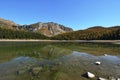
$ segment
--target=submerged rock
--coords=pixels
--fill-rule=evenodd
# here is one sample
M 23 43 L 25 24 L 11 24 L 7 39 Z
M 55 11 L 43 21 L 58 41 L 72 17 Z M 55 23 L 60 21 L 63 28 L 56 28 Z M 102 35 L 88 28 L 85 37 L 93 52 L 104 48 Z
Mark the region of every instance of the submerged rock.
M 111 80 L 116 80 L 116 78 L 112 77 L 108 78 Z
M 26 70 L 19 70 L 17 71 L 16 72 L 17 76 L 18 75 L 22 74 L 26 72 Z
M 107 79 L 100 77 L 99 76 L 98 80 L 107 80 Z
M 119 64 L 116 65 L 119 66 L 120 66 L 120 62 Z
M 32 73 L 34 74 L 38 74 L 42 69 L 42 67 L 35 67 L 33 68 L 32 69 Z

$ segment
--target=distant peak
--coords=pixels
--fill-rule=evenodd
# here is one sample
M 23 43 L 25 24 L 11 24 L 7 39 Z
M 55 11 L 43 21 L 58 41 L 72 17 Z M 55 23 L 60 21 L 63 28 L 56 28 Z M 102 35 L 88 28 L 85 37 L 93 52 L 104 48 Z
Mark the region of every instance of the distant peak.
M 89 29 L 105 29 L 105 27 L 101 26 L 96 26 L 88 28 Z
M 112 28 L 120 28 L 120 26 L 111 26 L 113 27 L 109 27 Z

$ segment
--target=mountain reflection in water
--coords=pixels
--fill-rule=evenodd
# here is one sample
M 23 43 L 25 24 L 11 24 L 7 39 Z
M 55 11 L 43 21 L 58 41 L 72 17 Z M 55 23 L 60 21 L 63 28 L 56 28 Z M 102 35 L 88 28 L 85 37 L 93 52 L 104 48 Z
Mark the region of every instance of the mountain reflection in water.
M 46 80 L 90 80 L 82 75 L 88 71 L 94 73 L 96 76 L 95 80 L 99 77 L 103 77 L 109 79 L 110 77 L 119 78 L 120 76 L 120 59 L 119 55 L 120 51 L 120 45 L 116 44 L 104 43 L 40 43 L 36 42 L 30 43 L 26 43 L 20 42 L 22 43 L 18 43 L 14 42 L 16 43 L 0 43 L 0 68 L 0 80 Z M 96 60 L 97 61 L 99 61 L 102 63 L 99 65 L 95 65 Z M 104 56 L 104 54 L 107 54 L 107 56 Z

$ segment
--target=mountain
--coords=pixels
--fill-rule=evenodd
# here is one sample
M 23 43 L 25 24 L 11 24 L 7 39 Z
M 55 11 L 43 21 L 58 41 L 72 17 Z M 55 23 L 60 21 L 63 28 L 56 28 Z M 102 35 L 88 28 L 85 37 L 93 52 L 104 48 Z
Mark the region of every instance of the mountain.
M 95 26 L 93 27 L 86 28 L 89 30 L 92 29 L 105 29 L 105 27 L 101 26 Z
M 13 22 L 14 21 L 7 20 L 0 18 L 0 27 L 2 28 L 9 29 L 20 30 L 33 32 L 37 32 L 46 35 L 44 36 L 49 36 L 49 37 L 54 35 L 58 35 L 59 34 L 68 32 L 73 31 L 73 29 L 62 25 L 57 23 L 51 22 L 44 23 L 40 22 L 28 25 L 19 25 Z
M 13 29 L 18 26 L 17 24 L 12 21 L 3 19 L 4 18 L 0 18 L 0 28 Z
M 57 35 L 51 38 L 51 39 L 60 40 L 120 40 L 120 26 L 116 26 L 107 28 L 102 27 L 98 26 L 100 27 L 92 27 L 84 30 L 80 30 L 67 33 Z
M 40 22 L 28 25 L 19 25 L 15 23 L 12 21 L 7 20 L 0 18 L 0 38 L 17 39 L 44 39 L 61 40 L 120 40 L 120 26 L 113 26 L 108 28 L 101 26 L 97 26 L 91 27 L 87 29 L 83 30 L 73 31 L 74 30 L 70 28 L 57 23 L 51 22 L 44 23 Z
M 55 22 L 51 22 L 45 23 L 39 22 L 37 23 L 28 25 L 24 25 L 18 26 L 18 29 L 21 30 L 25 30 L 35 32 L 39 32 L 45 35 L 51 37 L 49 36 L 58 35 L 59 34 L 69 32 L 74 30 L 71 28 L 66 27 L 60 24 L 54 23 Z

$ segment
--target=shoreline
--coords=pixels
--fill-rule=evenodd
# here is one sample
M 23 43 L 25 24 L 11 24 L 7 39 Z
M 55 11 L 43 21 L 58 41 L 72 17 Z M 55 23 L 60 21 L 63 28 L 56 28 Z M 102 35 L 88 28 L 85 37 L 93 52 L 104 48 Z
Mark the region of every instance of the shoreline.
M 120 40 L 47 40 L 33 39 L 0 39 L 0 42 L 104 42 L 113 43 L 120 44 Z

